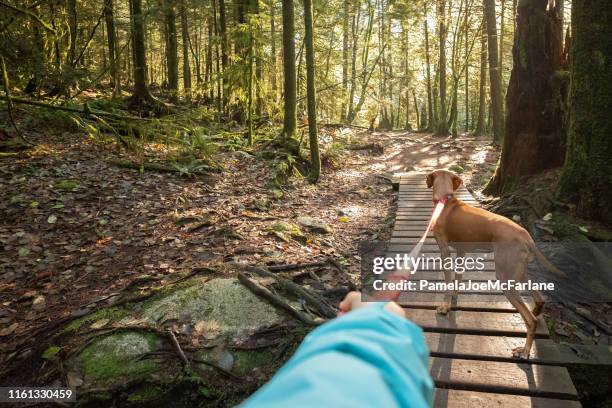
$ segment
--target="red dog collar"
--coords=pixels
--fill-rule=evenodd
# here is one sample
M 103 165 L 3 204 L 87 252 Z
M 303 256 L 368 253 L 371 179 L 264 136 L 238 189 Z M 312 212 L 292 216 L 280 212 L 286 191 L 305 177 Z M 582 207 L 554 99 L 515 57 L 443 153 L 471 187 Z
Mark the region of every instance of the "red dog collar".
M 437 206 L 438 202 L 442 202 L 445 205 L 454 198 L 452 194 L 450 194 L 444 197 L 440 200 L 438 200 L 434 199 L 433 202 L 435 206 L 436 204 Z

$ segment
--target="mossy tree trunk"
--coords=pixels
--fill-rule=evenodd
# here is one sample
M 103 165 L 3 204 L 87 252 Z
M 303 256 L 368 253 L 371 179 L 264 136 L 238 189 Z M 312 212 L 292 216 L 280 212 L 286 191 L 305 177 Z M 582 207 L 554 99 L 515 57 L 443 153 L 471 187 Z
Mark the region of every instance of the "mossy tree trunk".
M 609 65 L 612 59 L 612 3 L 607 0 L 593 0 L 591 1 L 573 1 L 572 6 L 572 35 L 570 63 L 571 81 L 569 99 L 570 103 L 567 144 L 567 154 L 559 186 L 561 197 L 576 203 L 581 214 L 600 219 L 609 225 L 612 224 L 612 116 L 609 109 L 612 104 L 612 70 Z
M 564 119 L 565 93 L 562 74 L 555 72 L 560 68 L 551 50 L 559 47 L 551 33 L 553 14 L 546 11 L 547 0 L 521 0 L 518 6 L 517 27 L 513 52 L 514 62 L 507 94 L 507 117 L 506 132 L 500 162 L 493 178 L 485 190 L 489 194 L 502 192 L 522 176 L 534 174 L 546 169 L 556 167 L 563 163 L 564 149 Z
M 282 32 L 283 42 L 283 60 L 284 82 L 284 119 L 283 134 L 286 139 L 295 137 L 297 118 L 296 114 L 297 92 L 297 85 L 295 59 L 295 22 L 293 0 L 282 0 L 282 16 L 283 28 Z
M 318 142 L 317 128 L 316 107 L 315 72 L 315 60 L 313 30 L 313 21 L 312 0 L 304 0 L 304 19 L 305 35 L 304 39 L 305 43 L 306 58 L 307 90 L 307 104 L 309 136 L 311 163 L 310 180 L 315 184 L 320 176 L 321 165 Z

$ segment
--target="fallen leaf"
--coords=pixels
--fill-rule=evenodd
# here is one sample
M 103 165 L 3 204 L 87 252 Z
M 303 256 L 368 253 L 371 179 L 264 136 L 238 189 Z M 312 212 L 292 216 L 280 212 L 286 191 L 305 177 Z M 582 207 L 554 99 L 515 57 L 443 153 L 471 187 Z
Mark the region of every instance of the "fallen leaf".
M 55 224 L 57 220 L 57 216 L 55 215 L 50 215 L 47 220 L 48 223 L 51 224 Z

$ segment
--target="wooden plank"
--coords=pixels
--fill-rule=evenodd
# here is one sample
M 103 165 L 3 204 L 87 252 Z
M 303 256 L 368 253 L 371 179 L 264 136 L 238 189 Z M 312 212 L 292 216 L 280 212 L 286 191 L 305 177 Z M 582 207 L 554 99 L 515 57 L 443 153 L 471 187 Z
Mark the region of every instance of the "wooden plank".
M 505 313 L 516 313 L 516 309 L 510 303 L 505 296 L 480 294 L 476 295 L 458 294 L 458 298 L 452 306 L 452 310 L 477 311 L 487 311 Z M 429 293 L 412 293 L 403 293 L 398 301 L 403 308 L 435 310 L 444 300 L 444 294 L 440 293 L 431 294 Z M 522 298 L 530 308 L 533 307 L 533 300 L 530 298 Z
M 505 336 L 487 336 L 441 333 L 428 332 L 424 335 L 432 357 L 455 358 L 470 360 L 506 362 L 516 363 L 517 359 L 512 356 L 512 350 L 525 344 L 525 338 Z M 535 339 L 528 364 L 561 365 L 565 364 L 557 345 L 552 339 Z
M 466 311 L 452 311 L 445 315 L 437 314 L 435 310 L 419 309 L 405 309 L 407 317 L 416 324 L 420 326 L 426 331 L 452 333 L 510 336 L 524 337 L 526 333 L 525 325 L 521 316 L 517 313 L 478 312 Z M 535 334 L 537 338 L 544 338 L 548 337 L 548 331 L 546 325 L 541 316 Z
M 434 357 L 429 360 L 430 372 L 437 388 L 457 389 L 461 390 L 532 396 L 565 399 L 577 399 L 577 393 L 566 368 L 557 366 L 501 362 L 452 359 Z
M 581 404 L 577 401 L 515 395 L 489 393 L 436 388 L 434 392 L 433 407 L 438 408 L 446 407 L 449 408 L 499 408 L 503 407 L 520 408 L 580 408 Z

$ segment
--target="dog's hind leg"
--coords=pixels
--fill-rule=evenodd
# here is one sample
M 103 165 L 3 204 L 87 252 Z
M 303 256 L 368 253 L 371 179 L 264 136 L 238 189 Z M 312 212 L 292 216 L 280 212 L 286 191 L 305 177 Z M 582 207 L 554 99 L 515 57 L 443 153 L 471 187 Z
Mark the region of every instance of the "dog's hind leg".
M 452 271 L 448 270 L 444 267 L 445 259 L 450 257 L 450 253 L 448 243 L 446 237 L 434 231 L 434 235 L 439 247 L 441 255 L 442 261 L 442 268 L 444 273 L 445 281 L 447 284 L 452 282 Z M 443 304 L 437 307 L 436 312 L 440 314 L 446 315 L 451 309 L 452 303 L 452 295 L 449 293 L 445 293 Z
M 529 355 L 534 339 L 538 321 L 536 316 L 531 312 L 517 291 L 513 290 L 504 291 L 504 294 L 520 314 L 524 321 L 527 329 L 526 338 L 526 343 L 524 347 L 518 347 L 513 350 L 513 356 L 528 359 Z
M 532 310 L 533 315 L 537 317 L 541 314 L 543 307 L 545 303 L 544 300 L 539 292 L 535 290 L 529 292 L 531 293 L 531 294 L 535 304 L 533 309 Z

